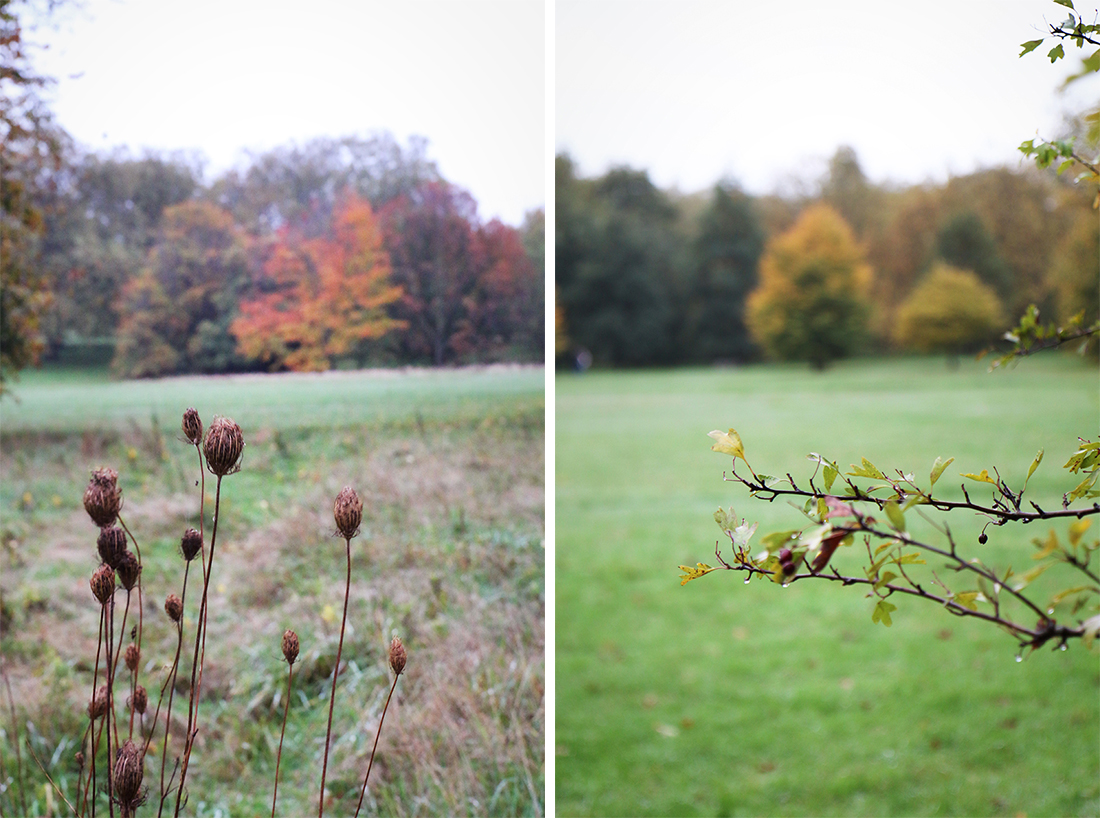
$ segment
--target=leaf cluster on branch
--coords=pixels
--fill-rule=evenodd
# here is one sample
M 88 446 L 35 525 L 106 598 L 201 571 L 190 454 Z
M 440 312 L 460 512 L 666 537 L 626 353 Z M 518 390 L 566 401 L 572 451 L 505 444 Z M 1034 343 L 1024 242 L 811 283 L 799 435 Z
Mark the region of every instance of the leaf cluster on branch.
M 681 585 L 719 569 L 746 573 L 746 583 L 758 576 L 784 586 L 800 580 L 820 579 L 865 588 L 873 601 L 872 622 L 892 625 L 893 595 L 916 597 L 942 605 L 949 613 L 995 623 L 1017 639 L 1022 649 L 1036 649 L 1051 641 L 1063 650 L 1070 640 L 1079 638 L 1091 646 L 1100 629 L 1100 578 L 1091 560 L 1100 540 L 1086 537 L 1094 515 L 1100 512 L 1096 484 L 1100 471 L 1100 441 L 1082 440 L 1064 467 L 1084 479 L 1064 494 L 1060 509 L 1047 509 L 1025 498 L 1028 483 L 1045 456 L 1040 449 L 1021 484 L 1015 489 L 995 470 L 961 474 L 964 479 L 991 489 L 989 499 L 980 499 L 962 484 L 962 500 L 948 500 L 934 490 L 954 458 L 936 458 L 926 487 L 913 474 L 898 470 L 888 475 L 865 458 L 844 473 L 836 462 L 816 453 L 807 455 L 815 470 L 801 485 L 789 473 L 783 478 L 756 473 L 746 461 L 741 437 L 733 430 L 712 432 L 712 450 L 733 456 L 734 468 L 726 479 L 746 486 L 751 497 L 770 502 L 780 497 L 800 501 L 805 526 L 764 534 L 755 550 L 748 545 L 758 526 L 736 516 L 732 507 L 714 515 L 730 546 L 730 556 L 724 556 L 720 539 L 715 548 L 716 565 L 682 566 Z M 949 512 L 966 510 L 986 519 L 977 542 L 985 545 L 989 527 L 1073 519 L 1063 541 L 1052 529 L 1046 539 L 1035 539 L 1034 567 L 1021 573 L 992 567 L 961 548 L 949 525 L 931 518 L 929 511 Z M 1073 575 L 1073 582 L 1043 601 L 1030 584 L 1046 571 L 1059 565 Z M 843 573 L 830 561 L 838 548 L 858 545 L 866 552 L 862 574 Z M 942 541 L 933 542 L 908 530 L 912 514 L 920 515 L 940 532 Z M 933 560 L 941 566 L 918 575 L 911 566 L 928 564 Z M 744 461 L 750 476 L 737 473 L 736 459 Z

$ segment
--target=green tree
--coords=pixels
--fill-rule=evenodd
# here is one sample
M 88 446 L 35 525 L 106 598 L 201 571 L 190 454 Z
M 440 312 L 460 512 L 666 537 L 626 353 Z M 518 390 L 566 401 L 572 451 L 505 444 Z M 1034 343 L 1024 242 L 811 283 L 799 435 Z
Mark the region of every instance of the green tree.
M 559 299 L 574 347 L 588 350 L 595 360 L 612 365 L 642 365 L 674 362 L 685 353 L 676 346 L 674 331 L 683 294 L 677 290 L 685 258 L 683 242 L 677 230 L 678 210 L 663 192 L 654 186 L 645 171 L 619 167 L 594 180 L 578 179 L 569 157 L 559 157 L 556 168 L 557 199 L 556 270 Z
M 167 207 L 190 199 L 199 189 L 201 169 L 184 155 L 146 155 L 135 159 L 122 151 L 104 157 L 93 154 L 68 156 L 67 184 L 60 186 L 46 202 L 46 229 L 42 244 L 42 265 L 54 295 L 53 305 L 43 320 L 51 356 L 63 347 L 90 339 L 102 340 L 113 338 L 117 332 L 122 289 L 140 270 L 150 247 L 156 240 L 161 216 Z
M 866 296 L 871 282 L 872 273 L 848 226 L 836 211 L 826 205 L 815 205 L 803 212 L 791 229 L 769 242 L 761 262 L 759 287 L 749 296 L 747 307 L 748 324 L 753 336 L 771 356 L 783 360 L 807 361 L 816 369 L 822 369 L 834 360 L 848 356 L 858 349 L 863 339 L 869 310 Z
M 971 271 L 988 287 L 1002 298 L 1012 291 L 1012 271 L 1001 257 L 995 242 L 984 226 L 979 216 L 971 211 L 964 211 L 949 217 L 938 230 L 933 250 L 935 258 L 952 267 Z
M 1001 303 L 995 292 L 973 272 L 956 268 L 940 262 L 934 265 L 899 308 L 895 328 L 895 339 L 900 346 L 927 353 L 940 352 L 954 355 L 962 352 L 979 350 L 994 340 L 1005 319 Z
M 124 287 L 119 341 L 113 366 L 119 374 L 129 377 L 146 377 L 186 372 L 222 372 L 243 368 L 247 362 L 239 356 L 229 326 L 236 313 L 239 295 L 247 281 L 246 242 L 228 212 L 206 202 L 190 201 L 165 209 L 158 239 L 149 252 L 144 270 Z
M 764 236 L 754 213 L 751 199 L 733 184 L 727 182 L 716 185 L 706 209 L 701 214 L 697 231 L 690 249 L 692 277 L 683 323 L 683 347 L 689 359 L 701 361 L 729 360 L 746 361 L 756 356 L 756 350 L 745 324 L 745 300 L 757 284 L 757 269 L 764 242 Z

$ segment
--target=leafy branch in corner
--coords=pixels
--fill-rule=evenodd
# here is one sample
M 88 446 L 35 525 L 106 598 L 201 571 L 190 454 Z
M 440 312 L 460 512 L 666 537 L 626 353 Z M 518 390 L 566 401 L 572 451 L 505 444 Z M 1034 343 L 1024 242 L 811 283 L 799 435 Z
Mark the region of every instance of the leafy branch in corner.
M 1090 647 L 1100 630 L 1100 577 L 1091 561 L 1100 541 L 1086 538 L 1094 514 L 1100 513 L 1096 484 L 1100 471 L 1100 441 L 1082 440 L 1064 467 L 1071 473 L 1084 476 L 1078 485 L 1064 495 L 1060 509 L 1045 509 L 1025 497 L 1028 482 L 1044 458 L 1042 449 L 1034 458 L 1021 485 L 1015 489 L 997 471 L 961 474 L 965 480 L 990 486 L 990 500 L 973 499 L 966 483 L 962 483 L 963 500 L 948 500 L 934 494 L 934 488 L 954 459 L 936 458 L 926 490 L 913 474 L 897 471 L 889 475 L 865 459 L 843 474 L 835 462 L 813 452 L 808 457 L 815 469 L 801 486 L 788 472 L 784 479 L 757 473 L 748 465 L 740 436 L 732 429 L 712 432 L 713 450 L 734 456 L 734 467 L 726 480 L 743 484 L 752 498 L 771 502 L 780 497 L 803 501 L 800 509 L 807 522 L 802 528 L 773 532 L 762 537 L 755 552 L 748 546 L 758 527 L 721 508 L 713 516 L 730 544 L 730 557 L 723 556 L 721 539 L 715 544 L 716 565 L 682 566 L 681 585 L 719 569 L 746 573 L 746 583 L 758 576 L 784 586 L 800 580 L 820 579 L 865 588 L 875 602 L 871 621 L 889 626 L 897 606 L 888 600 L 895 594 L 920 598 L 942 605 L 949 613 L 995 623 L 1016 638 L 1022 648 L 1036 649 L 1050 641 L 1064 649 L 1070 640 L 1080 638 Z M 976 557 L 962 553 L 949 526 L 932 518 L 927 512 L 968 510 L 986 520 L 977 542 L 983 546 L 988 540 L 987 529 L 1014 523 L 1072 520 L 1063 542 L 1052 529 L 1046 539 L 1035 539 L 1034 567 L 1022 573 L 992 568 Z M 1073 583 L 1041 603 L 1030 584 L 1055 565 L 1072 571 Z M 866 553 L 862 574 L 843 574 L 830 562 L 836 550 L 859 542 Z M 918 514 L 940 532 L 943 542 L 931 542 L 908 532 L 907 514 Z M 944 577 L 933 568 L 930 576 L 916 575 L 913 566 L 926 565 L 933 556 L 943 561 Z M 737 473 L 737 458 L 745 462 L 751 477 Z

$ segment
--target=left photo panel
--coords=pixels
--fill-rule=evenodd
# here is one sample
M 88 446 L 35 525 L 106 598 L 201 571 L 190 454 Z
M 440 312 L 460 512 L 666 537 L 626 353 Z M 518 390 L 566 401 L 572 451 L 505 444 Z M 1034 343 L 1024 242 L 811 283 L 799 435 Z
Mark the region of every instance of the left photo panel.
M 545 11 L 544 2 L 272 3 L 201 1 L 182 7 L 125 0 L 12 0 L 0 9 L 3 246 L 0 378 L 0 815 L 546 815 L 546 192 Z

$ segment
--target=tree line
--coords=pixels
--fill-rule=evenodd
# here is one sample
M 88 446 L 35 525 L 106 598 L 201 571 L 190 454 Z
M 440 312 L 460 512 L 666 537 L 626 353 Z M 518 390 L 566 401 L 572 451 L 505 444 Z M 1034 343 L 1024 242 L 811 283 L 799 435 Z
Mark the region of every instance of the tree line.
M 595 362 L 616 366 L 739 363 L 765 359 L 806 361 L 817 368 L 843 356 L 908 352 L 941 352 L 950 355 L 980 350 L 996 340 L 1033 303 L 1045 318 L 1064 321 L 1084 310 L 1086 324 L 1097 319 L 1100 290 L 1093 191 L 1061 177 L 1029 168 L 992 167 L 942 183 L 905 186 L 876 185 L 865 176 L 854 151 L 844 146 L 836 151 L 822 177 L 798 194 L 751 196 L 726 179 L 706 192 L 688 195 L 657 189 L 645 170 L 617 166 L 596 178 L 583 178 L 567 153 L 556 156 L 556 345 L 559 367 Z
M 98 341 L 113 349 L 112 366 L 119 375 L 130 377 L 257 370 L 312 370 L 363 364 L 443 364 L 541 359 L 543 347 L 542 212 L 531 212 L 521 228 L 479 219 L 471 194 L 446 181 L 426 155 L 426 142 L 415 138 L 405 147 L 383 132 L 366 138 L 318 139 L 301 146 L 279 148 L 255 158 L 245 171 L 232 171 L 204 186 L 199 164 L 185 155 L 71 154 L 38 197 L 44 224 L 37 262 L 51 303 L 40 321 L 45 359 L 58 358 L 66 349 Z

